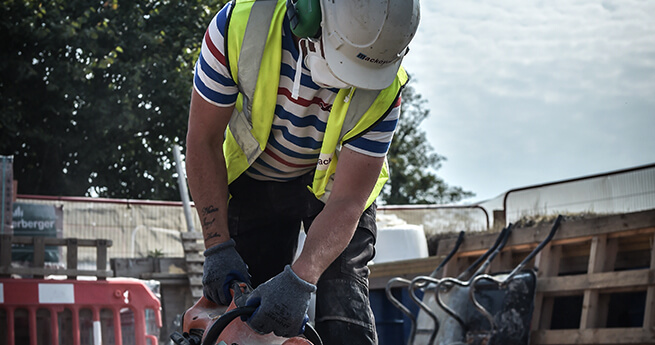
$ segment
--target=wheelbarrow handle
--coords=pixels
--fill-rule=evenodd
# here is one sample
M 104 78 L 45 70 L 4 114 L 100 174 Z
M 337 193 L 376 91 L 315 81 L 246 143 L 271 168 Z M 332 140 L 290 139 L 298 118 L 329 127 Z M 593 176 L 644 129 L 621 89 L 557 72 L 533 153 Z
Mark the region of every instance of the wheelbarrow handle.
M 552 239 L 557 231 L 564 217 L 562 215 L 558 215 L 558 216 L 554 222 L 550 231 L 546 238 L 540 243 L 538 245 L 529 255 L 525 257 L 523 261 L 517 266 L 514 269 L 505 279 L 505 281 L 509 281 L 510 279 L 527 265 L 527 263 L 533 259 Z
M 205 338 L 202 343 L 202 345 L 215 345 L 215 344 L 223 330 L 235 319 L 242 316 L 248 317 L 248 316 L 252 315 L 257 308 L 257 306 L 246 306 L 242 307 L 238 307 L 227 312 L 217 319 L 207 332 Z M 307 339 L 315 345 L 322 345 L 322 340 L 314 328 L 310 324 L 306 324 L 304 333 L 303 334 Z
M 448 263 L 459 249 L 464 240 L 465 235 L 465 231 L 460 231 L 460 232 L 456 241 L 455 245 L 451 251 L 429 276 L 433 278 L 436 278 L 441 269 Z
M 512 226 L 511 222 L 507 227 L 503 228 L 497 237 L 494 243 L 491 247 L 463 272 L 458 275 L 457 279 L 462 281 L 466 280 L 470 280 L 474 275 L 479 274 L 481 270 L 476 270 L 480 264 L 486 261 L 491 254 L 498 248 L 509 235 L 510 229 Z

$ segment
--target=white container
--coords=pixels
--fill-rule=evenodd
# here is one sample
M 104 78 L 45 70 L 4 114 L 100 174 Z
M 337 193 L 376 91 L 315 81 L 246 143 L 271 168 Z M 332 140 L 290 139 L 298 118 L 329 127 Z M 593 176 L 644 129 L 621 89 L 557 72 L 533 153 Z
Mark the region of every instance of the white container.
M 405 224 L 402 225 L 380 228 L 378 230 L 376 246 L 376 254 L 372 263 L 380 263 L 422 258 L 428 257 L 428 252 L 427 241 L 425 236 L 423 227 L 419 225 Z

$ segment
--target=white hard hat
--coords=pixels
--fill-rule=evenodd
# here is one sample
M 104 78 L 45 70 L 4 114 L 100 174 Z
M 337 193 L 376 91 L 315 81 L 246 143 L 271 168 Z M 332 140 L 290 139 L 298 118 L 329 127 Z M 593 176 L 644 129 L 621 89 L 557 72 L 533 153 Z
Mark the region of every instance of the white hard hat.
M 350 85 L 365 89 L 384 89 L 392 83 L 400 66 L 403 56 L 407 53 L 409 44 L 416 32 L 420 18 L 419 0 L 320 0 L 322 11 L 322 41 L 325 58 L 329 67 L 337 78 Z

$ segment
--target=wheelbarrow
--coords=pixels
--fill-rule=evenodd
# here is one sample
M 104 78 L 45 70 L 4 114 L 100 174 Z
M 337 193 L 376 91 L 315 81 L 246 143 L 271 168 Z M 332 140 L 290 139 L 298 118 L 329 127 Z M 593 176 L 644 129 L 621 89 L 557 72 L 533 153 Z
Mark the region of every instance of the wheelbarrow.
M 242 319 L 250 316 L 256 310 L 257 306 L 243 306 L 248 294 L 252 293 L 252 288 L 245 283 L 233 282 L 230 290 L 233 296 L 233 300 L 227 309 L 212 302 L 203 296 L 190 308 L 182 316 L 182 333 L 176 331 L 170 336 L 173 342 L 178 345 L 322 345 L 321 337 L 309 323 L 305 325 L 305 329 L 303 335 L 290 338 L 278 337 L 272 333 L 266 334 L 260 334 L 249 327 Z
M 393 305 L 410 319 L 410 333 L 407 341 L 407 345 L 422 344 L 433 344 L 440 326 L 439 320 L 451 321 L 446 316 L 442 310 L 437 308 L 435 299 L 435 288 L 438 276 L 441 270 L 452 258 L 459 249 L 464 240 L 465 234 L 462 230 L 459 234 L 455 244 L 451 251 L 428 277 L 418 277 L 412 281 L 400 277 L 396 277 L 389 280 L 386 287 L 386 293 L 387 297 Z M 491 248 L 490 248 L 463 272 L 458 275 L 458 279 L 468 279 L 484 271 L 495 256 L 504 246 L 511 231 L 511 224 L 502 230 Z M 421 308 L 418 318 L 404 305 L 392 295 L 392 288 L 401 286 L 406 287 L 413 302 Z M 417 291 L 424 292 L 423 303 L 421 297 L 417 296 Z M 431 306 L 438 309 L 432 312 Z
M 442 280 L 451 278 L 438 279 L 433 276 L 419 276 L 412 280 L 408 288 L 411 299 L 422 309 L 417 322 L 417 333 L 416 342 L 409 345 L 430 344 L 443 344 L 445 339 L 450 339 L 455 334 L 463 333 L 457 314 L 450 314 L 437 304 L 438 291 L 437 286 Z M 504 247 L 511 233 L 511 224 L 500 232 L 494 244 L 489 249 L 464 271 L 458 275 L 457 280 L 471 280 L 478 275 L 484 272 L 497 255 Z M 446 299 L 459 305 L 468 303 L 468 296 L 465 292 L 456 290 L 446 294 Z M 423 297 L 419 298 L 416 292 L 424 289 Z M 453 286 L 442 286 L 442 290 L 451 290 Z
M 467 281 L 451 278 L 445 278 L 436 282 L 436 301 L 439 307 L 457 323 L 447 326 L 442 325 L 436 340 L 436 344 L 507 345 L 526 345 L 529 341 L 530 322 L 532 315 L 536 290 L 536 274 L 534 270 L 524 268 L 550 241 L 559 227 L 562 217 L 558 215 L 547 237 L 518 265 L 509 274 L 476 274 Z M 468 299 L 460 298 L 467 295 Z

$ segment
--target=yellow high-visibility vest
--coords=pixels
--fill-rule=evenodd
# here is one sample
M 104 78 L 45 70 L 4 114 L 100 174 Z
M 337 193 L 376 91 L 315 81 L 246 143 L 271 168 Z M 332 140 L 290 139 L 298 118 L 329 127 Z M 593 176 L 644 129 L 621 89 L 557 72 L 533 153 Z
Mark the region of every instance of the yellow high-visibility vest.
M 271 130 L 276 105 L 281 65 L 283 20 L 286 13 L 286 0 L 237 0 L 232 3 L 232 7 L 226 30 L 226 57 L 231 75 L 240 90 L 234 112 L 230 120 L 223 147 L 227 167 L 228 183 L 233 182 L 254 162 L 265 149 Z M 374 126 L 387 115 L 408 79 L 405 71 L 401 66 L 393 83 L 383 90 L 343 89 L 338 92 L 329 116 L 312 185 L 309 187 L 319 200 L 326 202 L 333 184 L 339 153 L 344 143 L 363 134 Z M 381 191 L 384 184 L 388 179 L 388 170 L 386 160 L 377 182 L 367 202 L 367 207 L 372 204 Z

